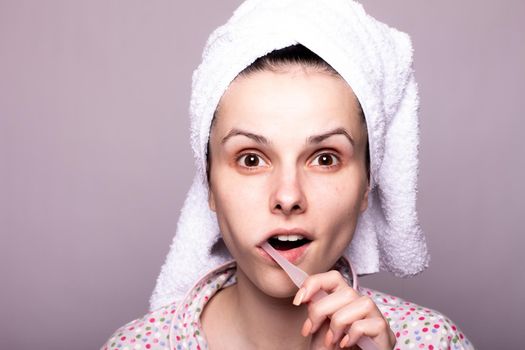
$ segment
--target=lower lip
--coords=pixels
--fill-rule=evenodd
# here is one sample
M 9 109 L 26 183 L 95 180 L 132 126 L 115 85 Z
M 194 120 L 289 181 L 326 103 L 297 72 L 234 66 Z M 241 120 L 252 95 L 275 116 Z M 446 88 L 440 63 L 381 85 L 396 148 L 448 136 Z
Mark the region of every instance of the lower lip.
M 300 260 L 304 255 L 310 244 L 310 242 L 299 247 L 287 250 L 278 250 L 279 254 L 283 256 L 285 258 L 290 262 L 296 264 L 300 262 Z M 265 258 L 277 264 L 271 256 L 265 251 L 262 248 L 258 247 L 259 254 L 260 254 Z

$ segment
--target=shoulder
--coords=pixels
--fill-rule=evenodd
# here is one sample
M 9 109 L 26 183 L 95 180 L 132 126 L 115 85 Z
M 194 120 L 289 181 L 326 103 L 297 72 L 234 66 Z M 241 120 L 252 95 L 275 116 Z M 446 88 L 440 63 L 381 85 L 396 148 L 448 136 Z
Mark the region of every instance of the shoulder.
M 117 349 L 122 350 L 127 349 L 131 350 L 136 349 L 149 349 L 153 350 L 160 349 L 169 349 L 169 332 L 172 319 L 177 307 L 177 303 L 172 303 L 150 312 L 139 318 L 128 323 L 116 330 L 101 348 L 101 350 L 110 350 Z
M 370 296 L 389 323 L 390 327 L 396 336 L 397 341 L 395 349 L 415 349 L 419 348 L 432 349 L 474 349 L 473 345 L 456 324 L 443 314 L 435 310 L 421 306 L 397 297 L 368 288 L 360 288 L 362 294 Z

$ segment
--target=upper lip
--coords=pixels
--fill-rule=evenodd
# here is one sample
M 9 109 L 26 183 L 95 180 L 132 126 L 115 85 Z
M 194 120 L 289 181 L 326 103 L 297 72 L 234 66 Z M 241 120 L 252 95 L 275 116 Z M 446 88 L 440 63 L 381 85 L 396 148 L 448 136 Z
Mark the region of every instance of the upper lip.
M 284 228 L 277 228 L 266 233 L 263 240 L 259 243 L 259 247 L 261 245 L 272 237 L 278 235 L 300 235 L 309 240 L 313 240 L 313 235 L 309 232 L 303 229 L 299 228 L 292 228 L 288 229 Z

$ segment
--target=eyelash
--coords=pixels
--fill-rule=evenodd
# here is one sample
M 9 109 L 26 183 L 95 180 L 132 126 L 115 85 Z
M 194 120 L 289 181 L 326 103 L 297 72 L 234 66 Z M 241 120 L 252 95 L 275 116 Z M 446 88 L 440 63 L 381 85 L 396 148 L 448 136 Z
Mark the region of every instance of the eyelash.
M 336 154 L 332 152 L 329 152 L 325 150 L 315 156 L 312 161 L 319 158 L 321 156 L 326 155 L 330 156 L 334 161 L 335 159 L 335 164 L 322 166 L 324 165 L 315 165 L 317 166 L 326 169 L 331 169 L 340 165 L 341 161 L 340 157 Z M 249 171 L 253 171 L 256 170 L 262 166 L 255 166 L 251 167 L 239 164 L 244 157 L 249 156 L 255 156 L 260 160 L 262 160 L 265 164 L 266 162 L 262 156 L 256 153 L 252 152 L 247 152 L 240 155 L 236 158 L 236 163 L 240 165 L 243 168 Z

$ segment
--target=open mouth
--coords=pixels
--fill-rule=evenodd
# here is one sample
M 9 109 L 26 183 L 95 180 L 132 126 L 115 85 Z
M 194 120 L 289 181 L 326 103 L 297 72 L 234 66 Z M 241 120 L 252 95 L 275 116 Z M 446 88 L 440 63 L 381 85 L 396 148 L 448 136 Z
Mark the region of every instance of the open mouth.
M 285 251 L 301 247 L 311 242 L 312 241 L 301 235 L 276 235 L 269 238 L 268 242 L 271 246 L 277 250 L 281 251 Z

